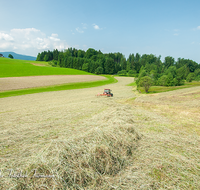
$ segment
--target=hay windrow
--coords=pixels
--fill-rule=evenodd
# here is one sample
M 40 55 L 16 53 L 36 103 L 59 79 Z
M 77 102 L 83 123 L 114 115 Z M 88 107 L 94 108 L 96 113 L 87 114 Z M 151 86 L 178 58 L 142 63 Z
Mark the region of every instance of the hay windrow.
M 63 180 L 65 181 L 68 188 L 75 187 L 85 187 L 95 185 L 100 187 L 102 183 L 106 183 L 105 179 L 116 175 L 126 167 L 129 163 L 133 161 L 132 156 L 134 152 L 138 145 L 137 142 L 139 140 L 139 136 L 136 132 L 132 133 L 125 127 L 124 129 L 116 128 L 112 131 L 107 131 L 105 132 L 97 130 L 85 137 L 77 140 L 71 144 L 65 144 L 66 148 L 61 154 L 60 158 L 62 167 L 61 166 L 60 170 L 63 174 L 61 175 Z M 134 128 L 133 126 L 130 128 Z
M 69 189 L 100 188 L 105 187 L 109 188 L 109 177 L 111 179 L 124 169 L 127 166 L 134 161 L 134 152 L 136 151 L 140 137 L 137 132 L 136 133 L 133 125 L 131 126 L 118 127 L 104 131 L 98 129 L 91 132 L 85 136 L 79 137 L 72 141 L 62 141 L 62 149 L 59 155 L 59 163 L 52 170 L 49 164 L 33 164 L 26 169 L 28 172 L 29 178 L 17 178 L 17 189 L 24 189 L 29 188 L 38 189 L 45 186 L 49 188 L 54 187 L 64 189 Z M 47 177 L 43 178 L 35 177 L 40 175 L 43 176 L 53 176 L 53 178 Z

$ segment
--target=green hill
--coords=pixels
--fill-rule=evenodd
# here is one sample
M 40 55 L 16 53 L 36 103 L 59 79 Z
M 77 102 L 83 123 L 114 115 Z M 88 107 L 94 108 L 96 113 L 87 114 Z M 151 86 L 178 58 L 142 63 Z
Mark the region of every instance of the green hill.
M 46 66 L 49 65 L 45 62 L 30 61 L 24 60 L 20 60 L 5 58 L 0 58 L 0 77 L 13 77 L 28 76 L 32 76 L 51 75 L 93 75 L 90 73 L 79 70 L 67 68 L 52 67 Z M 44 66 L 37 66 L 32 64 L 39 64 Z

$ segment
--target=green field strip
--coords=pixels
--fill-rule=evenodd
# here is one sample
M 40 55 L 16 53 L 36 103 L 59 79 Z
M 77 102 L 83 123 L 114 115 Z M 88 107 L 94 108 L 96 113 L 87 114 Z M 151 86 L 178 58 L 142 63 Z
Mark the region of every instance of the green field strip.
M 200 82 L 196 81 L 192 81 L 194 82 L 186 82 L 184 85 L 180 86 L 168 86 L 170 87 L 163 86 L 151 86 L 149 89 L 148 95 L 149 94 L 158 93 L 171 91 L 181 89 L 193 87 L 200 86 Z M 140 87 L 137 89 L 141 91 L 141 93 L 146 94 L 146 93 L 143 87 Z
M 85 88 L 89 88 L 93 87 L 102 86 L 108 84 L 115 83 L 119 82 L 113 76 L 109 76 L 101 75 L 107 78 L 107 80 L 96 81 L 90 82 L 86 82 L 72 83 L 61 85 L 48 86 L 44 87 L 34 88 L 25 89 L 17 90 L 8 91 L 0 92 L 0 98 L 15 96 L 30 94 L 45 92 L 57 91 L 66 90 L 78 89 Z

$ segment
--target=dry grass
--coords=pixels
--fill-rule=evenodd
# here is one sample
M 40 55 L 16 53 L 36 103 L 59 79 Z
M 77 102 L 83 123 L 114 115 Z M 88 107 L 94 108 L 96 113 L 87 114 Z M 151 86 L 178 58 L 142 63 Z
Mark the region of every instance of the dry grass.
M 145 95 L 139 96 L 134 100 L 128 100 L 127 103 L 132 104 L 135 109 L 134 116 L 138 115 L 139 132 L 144 135 L 140 142 L 140 147 L 137 151 L 137 162 L 135 162 L 132 170 L 125 172 L 125 176 L 129 172 L 137 179 L 136 183 L 140 185 L 138 189 L 200 189 L 200 114 L 200 99 L 199 97 L 200 87 L 193 87 L 195 88 L 185 89 L 152 95 Z M 133 175 L 136 172 L 140 177 Z M 145 182 L 142 186 L 142 181 Z
M 129 163 L 133 161 L 133 155 L 137 147 L 138 141 L 140 137 L 134 129 L 132 125 L 125 127 L 118 127 L 104 131 L 99 129 L 93 130 L 89 134 L 78 137 L 72 141 L 68 141 L 56 142 L 56 146 L 52 145 L 48 149 L 49 154 L 55 154 L 55 149 L 59 150 L 54 158 L 57 157 L 57 162 L 52 160 L 51 163 L 42 163 L 32 164 L 25 169 L 28 173 L 29 177 L 16 179 L 17 189 L 24 189 L 28 188 L 33 189 L 47 188 L 76 189 L 90 188 L 88 189 L 100 188 L 111 189 L 112 185 L 110 181 L 113 177 L 120 173 Z M 52 178 L 36 178 L 34 172 L 37 171 L 37 175 L 40 174 L 47 176 L 55 176 Z M 126 135 L 126 139 L 122 138 Z
M 56 85 L 63 84 L 81 82 L 86 82 L 93 81 L 104 80 L 105 78 L 105 77 L 93 75 L 51 75 L 49 76 L 38 76 L 18 77 L 12 77 L 0 78 L 0 91 L 5 91 L 22 89 L 29 88 L 39 87 Z
M 199 116 L 200 110 L 199 87 L 192 88 L 152 95 L 136 95 L 131 91 L 131 87 L 125 85 L 132 82 L 132 78 L 118 77 L 119 83 L 104 86 L 113 89 L 114 98 L 100 97 L 95 97 L 96 93 L 102 92 L 104 87 L 35 94 L 0 99 L 1 110 L 0 115 L 1 163 L 1 169 L 6 176 L 8 175 L 7 169 L 13 169 L 15 173 L 21 171 L 33 177 L 21 178 L 14 178 L 2 177 L 0 184 L 3 189 L 11 188 L 16 189 L 136 189 L 200 189 L 200 142 L 199 129 L 200 123 Z M 34 171 L 44 176 L 40 178 L 34 177 Z

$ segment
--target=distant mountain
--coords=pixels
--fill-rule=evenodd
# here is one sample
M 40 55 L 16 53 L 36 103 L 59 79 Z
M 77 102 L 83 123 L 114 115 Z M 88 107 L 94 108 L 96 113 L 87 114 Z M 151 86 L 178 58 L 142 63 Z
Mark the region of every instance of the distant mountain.
M 3 56 L 8 58 L 8 55 L 11 54 L 14 58 L 14 59 L 29 60 L 36 60 L 36 57 L 24 55 L 19 54 L 12 52 L 0 52 L 0 54 L 3 54 Z

